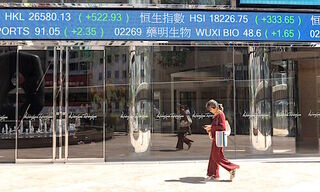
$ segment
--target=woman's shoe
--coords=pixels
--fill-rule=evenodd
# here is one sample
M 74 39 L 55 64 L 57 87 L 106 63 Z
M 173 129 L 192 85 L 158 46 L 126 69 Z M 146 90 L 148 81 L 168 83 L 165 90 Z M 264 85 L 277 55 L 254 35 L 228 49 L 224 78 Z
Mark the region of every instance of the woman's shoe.
M 230 174 L 230 180 L 232 181 L 235 177 L 236 169 L 234 169 L 229 172 Z
M 215 177 L 215 176 L 209 176 L 205 178 L 204 182 L 214 181 L 218 181 L 220 179 Z
M 209 176 L 205 178 L 204 182 L 208 182 L 209 181 L 213 178 L 215 178 L 213 176 Z
M 212 177 L 212 180 L 215 181 L 219 181 L 221 179 L 214 177 Z

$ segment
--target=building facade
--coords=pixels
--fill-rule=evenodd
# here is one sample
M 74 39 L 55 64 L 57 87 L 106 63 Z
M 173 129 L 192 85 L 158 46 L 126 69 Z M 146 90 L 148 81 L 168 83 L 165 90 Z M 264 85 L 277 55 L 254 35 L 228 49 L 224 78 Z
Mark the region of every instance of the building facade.
M 319 156 L 320 78 L 320 55 L 319 44 L 315 42 L 292 42 L 213 41 L 127 41 L 121 40 L 109 41 L 79 40 L 75 41 L 43 40 L 21 40 L 0 40 L 0 68 L 2 72 L 0 76 L 0 162 L 17 162 L 134 161 L 189 160 L 208 159 L 211 143 L 202 125 L 211 123 L 212 116 L 206 111 L 205 105 L 208 100 L 215 99 L 224 106 L 224 111 L 232 129 L 225 152 L 228 158 L 261 158 L 299 156 Z M 186 1 L 164 0 L 122 0 L 106 1 L 102 0 L 90 1 L 82 0 L 42 1 L 16 0 L 9 3 L 1 3 L 2 8 L 26 8 L 33 7 L 45 9 L 53 7 L 91 9 L 146 9 L 173 10 L 182 9 L 214 11 L 220 10 L 261 11 L 253 6 L 249 8 L 238 7 L 236 1 L 226 0 L 190 0 Z M 181 114 L 180 105 L 186 106 L 189 110 L 192 121 L 190 133 L 186 136 L 194 141 L 190 149 L 176 150 L 177 134 L 180 128 Z M 284 8 L 264 7 L 265 11 L 316 12 L 314 9 Z

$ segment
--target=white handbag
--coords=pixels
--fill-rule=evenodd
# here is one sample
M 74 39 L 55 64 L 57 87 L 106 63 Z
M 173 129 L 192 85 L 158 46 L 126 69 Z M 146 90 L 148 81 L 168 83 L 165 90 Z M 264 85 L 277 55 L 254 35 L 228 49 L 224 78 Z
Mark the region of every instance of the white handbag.
M 225 132 L 228 137 L 231 133 L 231 127 L 228 121 L 229 120 L 225 120 L 225 127 L 226 131 Z

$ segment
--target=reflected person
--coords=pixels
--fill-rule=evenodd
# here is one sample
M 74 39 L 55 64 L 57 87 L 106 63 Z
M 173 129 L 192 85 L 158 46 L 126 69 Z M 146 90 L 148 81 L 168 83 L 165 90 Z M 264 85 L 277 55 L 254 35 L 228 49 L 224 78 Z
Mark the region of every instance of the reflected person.
M 211 125 L 205 125 L 205 128 L 208 133 L 212 139 L 212 143 L 211 150 L 208 167 L 207 170 L 207 176 L 206 181 L 213 180 L 218 180 L 220 176 L 219 173 L 219 165 L 223 167 L 225 169 L 230 173 L 230 180 L 232 180 L 235 176 L 236 169 L 238 169 L 239 165 L 234 164 L 227 160 L 224 155 L 224 148 L 222 147 L 217 147 L 216 145 L 215 136 L 215 132 L 218 131 L 224 131 L 226 130 L 225 125 L 225 113 L 224 115 L 222 104 L 218 104 L 218 102 L 212 99 L 206 103 L 206 108 L 210 113 L 214 114 L 213 120 Z
M 176 149 L 178 150 L 182 150 L 183 148 L 183 143 L 186 143 L 188 146 L 188 150 L 189 150 L 193 141 L 192 140 L 187 138 L 186 136 L 189 130 L 192 123 L 192 120 L 190 116 L 190 112 L 186 105 L 181 105 L 180 108 L 181 113 L 183 117 L 180 120 L 180 127 L 178 130 L 178 140 L 176 145 Z

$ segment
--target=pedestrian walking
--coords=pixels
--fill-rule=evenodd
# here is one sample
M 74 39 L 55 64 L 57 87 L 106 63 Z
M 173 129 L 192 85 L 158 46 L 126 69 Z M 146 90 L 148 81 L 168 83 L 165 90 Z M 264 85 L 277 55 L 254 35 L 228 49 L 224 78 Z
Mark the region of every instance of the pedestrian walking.
M 180 123 L 180 127 L 177 132 L 178 132 L 178 140 L 176 145 L 176 149 L 178 150 L 182 150 L 183 148 L 183 143 L 186 143 L 188 146 L 188 150 L 189 150 L 192 144 L 193 140 L 187 138 L 186 136 L 190 129 L 191 129 L 190 127 L 192 123 L 192 120 L 190 116 L 190 112 L 187 106 L 183 105 L 181 105 L 180 108 L 181 113 L 183 117 L 181 118 Z
M 212 145 L 211 150 L 208 167 L 207 170 L 207 176 L 206 181 L 213 180 L 218 180 L 220 176 L 219 175 L 219 165 L 223 167 L 225 169 L 230 173 L 230 180 L 232 180 L 235 176 L 236 171 L 239 167 L 239 165 L 234 164 L 227 160 L 224 156 L 224 148 L 222 147 L 217 147 L 216 143 L 215 132 L 218 131 L 224 131 L 226 130 L 225 125 L 225 115 L 223 111 L 223 107 L 222 104 L 218 104 L 218 102 L 212 99 L 206 103 L 206 107 L 209 112 L 215 115 L 214 116 L 214 117 L 211 125 L 205 125 L 204 129 L 205 128 L 209 135 L 212 139 Z

